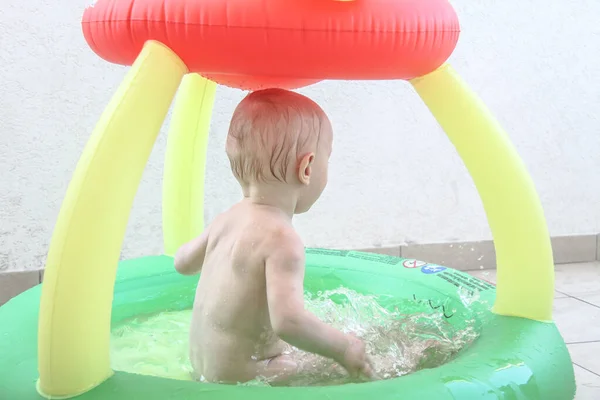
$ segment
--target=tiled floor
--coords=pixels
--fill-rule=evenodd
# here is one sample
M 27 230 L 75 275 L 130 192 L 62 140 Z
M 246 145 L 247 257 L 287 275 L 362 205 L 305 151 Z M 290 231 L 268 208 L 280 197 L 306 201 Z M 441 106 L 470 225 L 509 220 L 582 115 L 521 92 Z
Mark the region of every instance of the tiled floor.
M 574 365 L 577 388 L 576 400 L 600 400 L 600 261 L 590 263 L 568 264 L 557 265 L 555 269 L 556 274 L 554 312 L 554 319 L 568 346 Z M 495 283 L 496 270 L 483 270 L 471 272 L 475 276 Z

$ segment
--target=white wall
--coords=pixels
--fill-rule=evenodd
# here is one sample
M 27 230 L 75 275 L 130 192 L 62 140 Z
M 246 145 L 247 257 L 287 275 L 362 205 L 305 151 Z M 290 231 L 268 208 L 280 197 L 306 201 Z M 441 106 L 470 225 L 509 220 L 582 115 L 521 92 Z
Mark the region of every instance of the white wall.
M 464 30 L 451 62 L 494 112 L 509 133 L 532 174 L 543 203 L 552 236 L 600 232 L 600 52 L 600 3 L 594 0 L 580 0 L 576 2 L 454 0 Z M 314 211 L 296 220 L 307 246 L 362 247 L 416 242 L 420 243 L 488 239 L 490 235 L 480 201 L 461 161 L 416 94 L 406 82 L 324 82 L 301 91 L 319 102 L 329 114 L 336 130 L 330 184 Z M 102 61 L 87 48 L 78 23 L 87 0 L 2 0 L 0 19 L 0 231 L 0 269 L 29 269 L 42 267 L 54 223 L 68 182 L 84 145 L 101 112 L 127 70 Z M 153 152 L 132 212 L 123 253 L 127 257 L 161 252 L 160 186 L 166 137 L 163 131 Z M 219 87 L 211 131 L 206 207 L 208 221 L 239 198 L 239 191 L 229 173 L 223 149 L 227 120 L 243 92 Z

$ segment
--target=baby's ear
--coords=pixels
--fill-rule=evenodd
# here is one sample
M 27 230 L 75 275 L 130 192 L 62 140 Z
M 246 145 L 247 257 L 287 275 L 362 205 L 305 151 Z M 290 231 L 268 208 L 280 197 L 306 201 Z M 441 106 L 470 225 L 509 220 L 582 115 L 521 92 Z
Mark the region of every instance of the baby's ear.
M 298 169 L 298 179 L 301 184 L 305 185 L 309 185 L 310 181 L 310 177 L 312 172 L 311 167 L 314 160 L 315 155 L 311 152 L 304 155 L 300 158 Z

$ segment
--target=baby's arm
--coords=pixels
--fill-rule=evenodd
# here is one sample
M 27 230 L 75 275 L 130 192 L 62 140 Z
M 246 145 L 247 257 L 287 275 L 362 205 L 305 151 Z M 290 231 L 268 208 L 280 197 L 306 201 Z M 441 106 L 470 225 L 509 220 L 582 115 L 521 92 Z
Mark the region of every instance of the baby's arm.
M 181 246 L 176 253 L 174 261 L 175 268 L 180 274 L 187 275 L 192 275 L 200 272 L 204 261 L 207 246 L 209 229 L 207 228 L 200 236 Z
M 274 332 L 284 341 L 305 351 L 318 354 L 336 361 L 343 365 L 353 377 L 366 374 L 369 379 L 372 375 L 364 349 L 364 345 L 361 341 L 334 328 L 321 321 L 313 314 L 304 308 L 304 290 L 303 285 L 305 264 L 304 248 L 300 240 L 292 229 L 288 232 L 280 233 L 269 250 L 269 255 L 266 260 L 266 274 L 267 296 L 271 322 Z

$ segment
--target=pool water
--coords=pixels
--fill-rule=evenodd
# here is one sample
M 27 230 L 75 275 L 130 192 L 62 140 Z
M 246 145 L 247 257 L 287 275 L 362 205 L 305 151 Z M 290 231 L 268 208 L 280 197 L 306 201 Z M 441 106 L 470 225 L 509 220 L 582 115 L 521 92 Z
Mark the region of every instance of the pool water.
M 334 290 L 305 295 L 307 308 L 325 322 L 345 332 L 353 333 L 365 341 L 377 374 L 383 380 L 405 375 L 423 368 L 433 368 L 449 361 L 461 350 L 475 341 L 480 334 L 475 314 L 459 327 L 451 323 L 441 308 L 433 308 L 426 302 L 413 299 L 396 299 L 392 302 L 382 296 L 362 295 L 345 287 Z M 184 310 L 137 317 L 126 321 L 113 329 L 111 335 L 111 363 L 114 370 L 190 381 L 192 369 L 189 359 L 188 338 L 192 310 Z M 294 359 L 315 361 L 315 357 L 291 348 Z M 465 308 L 478 300 L 472 296 L 460 297 Z M 301 382 L 307 385 L 314 384 L 318 386 L 325 383 L 315 377 L 315 381 Z M 316 362 L 331 363 L 327 360 L 317 358 Z M 259 380 L 247 384 L 264 384 Z M 335 384 L 334 380 L 329 380 L 326 384 Z

